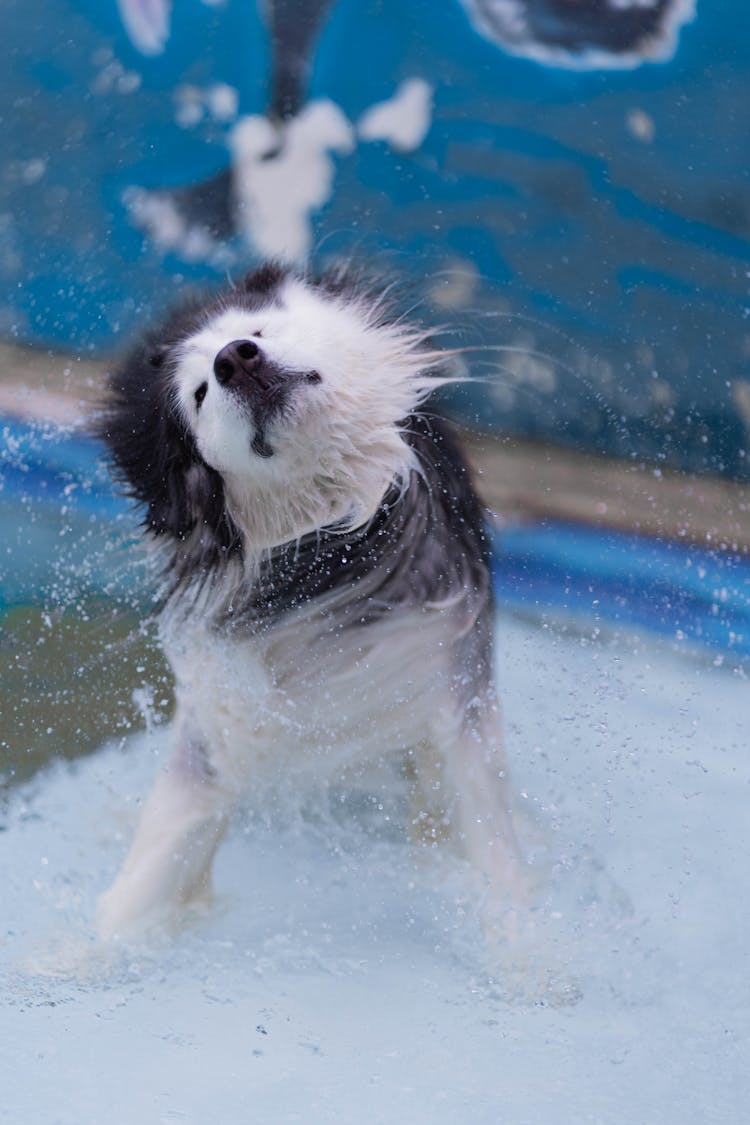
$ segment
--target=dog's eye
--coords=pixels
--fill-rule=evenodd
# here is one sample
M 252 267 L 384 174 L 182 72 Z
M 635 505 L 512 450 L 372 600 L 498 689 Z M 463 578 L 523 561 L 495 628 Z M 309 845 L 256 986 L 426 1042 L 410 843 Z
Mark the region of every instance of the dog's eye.
M 195 404 L 196 402 L 196 408 L 200 409 L 200 407 L 206 396 L 208 388 L 207 382 L 203 382 L 196 390 L 194 394 Z
M 310 383 L 317 384 L 322 383 L 322 376 L 317 370 L 313 370 L 306 373 L 305 376 L 306 381 Z

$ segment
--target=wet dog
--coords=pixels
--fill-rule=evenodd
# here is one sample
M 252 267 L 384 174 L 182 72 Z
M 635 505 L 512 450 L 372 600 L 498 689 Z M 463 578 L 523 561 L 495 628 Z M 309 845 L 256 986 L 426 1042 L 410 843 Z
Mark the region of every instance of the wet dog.
M 162 643 L 175 673 L 177 701 L 172 757 L 155 782 L 123 868 L 98 905 L 98 931 L 103 938 L 134 935 L 172 921 L 209 894 L 212 859 L 236 805 L 247 791 L 281 776 L 309 773 L 335 782 L 351 765 L 407 751 L 413 761 L 419 818 L 448 825 L 484 881 L 488 899 L 500 902 L 518 893 L 523 877 L 511 816 L 492 666 L 492 597 L 488 541 L 470 474 L 447 424 L 426 403 L 441 382 L 441 353 L 430 346 L 428 335 L 392 313 L 387 300 L 340 276 L 311 280 L 274 266 L 265 266 L 210 302 L 189 302 L 149 334 L 110 378 L 110 398 L 99 425 L 117 475 L 143 510 L 145 531 L 163 561 Z

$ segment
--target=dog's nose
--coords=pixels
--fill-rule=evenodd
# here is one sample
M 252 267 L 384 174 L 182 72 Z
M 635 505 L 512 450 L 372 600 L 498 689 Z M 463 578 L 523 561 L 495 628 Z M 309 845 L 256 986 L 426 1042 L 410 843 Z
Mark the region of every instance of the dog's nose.
M 216 355 L 213 366 L 215 376 L 220 384 L 225 385 L 238 376 L 245 374 L 251 374 L 259 367 L 261 360 L 261 354 L 258 345 L 250 340 L 235 340 L 224 346 Z

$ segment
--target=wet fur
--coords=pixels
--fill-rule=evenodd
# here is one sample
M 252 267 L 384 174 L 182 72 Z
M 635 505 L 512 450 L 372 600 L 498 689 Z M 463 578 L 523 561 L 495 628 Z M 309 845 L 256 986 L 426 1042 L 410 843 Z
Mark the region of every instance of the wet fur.
M 127 936 L 170 921 L 209 894 L 211 861 L 236 804 L 250 787 L 261 790 L 289 774 L 336 780 L 344 771 L 386 753 L 412 751 L 417 772 L 416 793 L 431 794 L 414 813 L 448 822 L 486 885 L 490 915 L 523 884 L 512 824 L 492 671 L 490 562 L 483 517 L 465 462 L 446 422 L 427 407 L 427 397 L 441 383 L 440 360 L 424 332 L 401 321 L 383 298 L 342 277 L 308 280 L 269 265 L 211 301 L 188 303 L 147 335 L 110 379 L 110 399 L 99 426 L 117 476 L 142 509 L 144 527 L 162 565 L 162 641 L 175 673 L 177 696 L 173 757 L 155 783 L 125 865 L 99 905 L 98 926 L 102 937 Z M 221 383 L 218 353 L 235 355 L 238 340 L 253 357 Z

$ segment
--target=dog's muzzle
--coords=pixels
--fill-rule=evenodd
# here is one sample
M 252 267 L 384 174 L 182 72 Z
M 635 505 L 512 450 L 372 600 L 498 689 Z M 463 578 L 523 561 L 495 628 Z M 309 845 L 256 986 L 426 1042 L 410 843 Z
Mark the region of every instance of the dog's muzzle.
M 256 378 L 263 364 L 263 357 L 259 347 L 253 340 L 235 340 L 224 346 L 215 357 L 213 368 L 217 381 L 223 386 L 247 377 Z
M 224 346 L 215 356 L 213 370 L 218 383 L 245 404 L 251 414 L 255 429 L 255 434 L 251 444 L 254 452 L 265 459 L 271 457 L 275 453 L 266 436 L 266 430 L 270 421 L 283 410 L 290 390 L 288 375 L 267 357 L 253 340 L 235 340 Z

